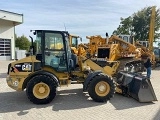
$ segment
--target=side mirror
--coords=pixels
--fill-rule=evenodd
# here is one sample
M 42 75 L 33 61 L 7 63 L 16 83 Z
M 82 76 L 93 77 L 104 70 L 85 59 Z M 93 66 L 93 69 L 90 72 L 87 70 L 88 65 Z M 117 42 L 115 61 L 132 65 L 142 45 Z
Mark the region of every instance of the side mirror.
M 80 40 L 82 43 L 82 38 L 80 36 Z
M 34 30 L 30 30 L 30 32 L 33 32 L 33 35 L 36 35 L 36 32 Z
M 33 32 L 33 35 L 36 35 L 36 32 Z

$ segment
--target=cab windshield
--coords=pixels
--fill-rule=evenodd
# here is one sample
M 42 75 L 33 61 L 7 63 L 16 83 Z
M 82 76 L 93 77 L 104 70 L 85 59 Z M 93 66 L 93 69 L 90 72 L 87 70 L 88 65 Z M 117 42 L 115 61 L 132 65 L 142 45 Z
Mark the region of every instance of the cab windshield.
M 59 34 L 55 33 L 45 33 L 45 46 L 46 44 L 45 49 L 56 50 L 63 50 L 64 48 L 63 44 L 63 40 L 62 35 L 58 33 Z

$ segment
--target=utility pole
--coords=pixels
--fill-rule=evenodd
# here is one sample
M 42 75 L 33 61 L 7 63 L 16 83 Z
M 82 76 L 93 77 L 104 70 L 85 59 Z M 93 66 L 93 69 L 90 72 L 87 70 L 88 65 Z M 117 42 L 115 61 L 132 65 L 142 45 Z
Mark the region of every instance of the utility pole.
M 152 51 L 153 51 L 153 44 L 154 38 L 155 28 L 154 30 L 155 26 L 155 8 L 157 7 L 153 6 L 152 9 L 151 15 L 150 24 L 149 37 L 149 50 Z

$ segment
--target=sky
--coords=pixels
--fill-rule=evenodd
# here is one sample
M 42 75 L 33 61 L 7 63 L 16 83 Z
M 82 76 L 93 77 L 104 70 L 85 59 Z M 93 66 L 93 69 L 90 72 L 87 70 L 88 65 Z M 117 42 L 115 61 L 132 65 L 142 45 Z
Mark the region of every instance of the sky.
M 158 0 L 0 0 L 0 9 L 3 10 L 13 12 L 20 14 L 23 14 L 23 18 L 24 20 L 23 24 L 16 26 L 16 34 L 19 36 L 24 35 L 29 38 L 28 36 L 33 34 L 29 31 L 32 30 L 40 29 L 49 30 L 65 30 L 72 34 L 81 36 L 83 38 L 83 42 L 88 42 L 88 41 L 85 36 L 100 35 L 105 38 L 105 33 L 108 32 L 110 36 L 114 30 L 116 30 L 120 23 L 120 17 L 125 18 L 130 16 L 134 13 L 144 8 L 144 7 L 153 6 L 157 6 L 157 8 L 160 8 L 160 1 Z

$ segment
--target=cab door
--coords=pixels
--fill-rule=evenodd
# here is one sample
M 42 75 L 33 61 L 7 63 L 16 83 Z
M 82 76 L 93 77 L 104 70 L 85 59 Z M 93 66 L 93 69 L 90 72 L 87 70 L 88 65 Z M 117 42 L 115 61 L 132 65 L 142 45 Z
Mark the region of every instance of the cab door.
M 43 40 L 42 45 L 44 50 L 41 51 L 44 51 L 43 58 L 44 58 L 43 63 L 45 66 L 49 66 L 53 68 L 54 70 L 62 72 L 64 71 L 68 71 L 68 59 L 69 59 L 66 51 L 68 51 L 66 45 L 67 47 L 65 40 L 65 34 L 63 32 L 57 31 L 44 31 L 43 34 Z

